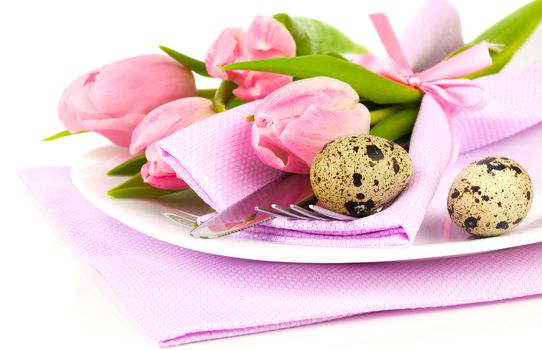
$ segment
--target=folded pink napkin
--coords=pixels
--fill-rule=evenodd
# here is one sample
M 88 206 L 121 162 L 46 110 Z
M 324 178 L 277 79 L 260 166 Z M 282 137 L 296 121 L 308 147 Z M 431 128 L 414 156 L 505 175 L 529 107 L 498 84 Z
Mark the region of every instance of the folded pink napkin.
M 205 340 L 260 332 L 325 321 L 373 311 L 434 307 L 500 300 L 542 293 L 542 245 L 538 244 L 483 254 L 435 260 L 385 263 L 336 265 L 269 263 L 222 257 L 192 251 L 165 243 L 146 236 L 112 219 L 90 204 L 74 187 L 67 168 L 36 168 L 24 170 L 22 177 L 59 237 L 107 289 L 129 316 L 134 319 L 151 339 L 163 347 Z

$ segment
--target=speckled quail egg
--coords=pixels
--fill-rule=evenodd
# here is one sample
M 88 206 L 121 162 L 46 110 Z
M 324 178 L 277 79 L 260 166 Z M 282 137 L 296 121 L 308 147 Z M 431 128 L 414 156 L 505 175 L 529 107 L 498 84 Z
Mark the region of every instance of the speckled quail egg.
M 361 217 L 376 212 L 399 195 L 407 185 L 412 173 L 412 163 L 407 152 L 400 146 L 390 141 L 380 137 L 369 135 L 351 135 L 339 138 L 325 145 L 323 149 L 317 154 L 310 168 L 310 179 L 313 190 L 319 201 L 331 210 L 348 215 Z
M 484 237 L 496 236 L 511 230 L 525 218 L 531 206 L 533 199 L 532 182 L 524 168 L 511 159 L 503 157 L 488 157 L 472 163 L 463 169 L 458 175 L 451 187 L 448 196 L 447 205 L 449 214 L 453 222 L 458 226 L 474 235 Z

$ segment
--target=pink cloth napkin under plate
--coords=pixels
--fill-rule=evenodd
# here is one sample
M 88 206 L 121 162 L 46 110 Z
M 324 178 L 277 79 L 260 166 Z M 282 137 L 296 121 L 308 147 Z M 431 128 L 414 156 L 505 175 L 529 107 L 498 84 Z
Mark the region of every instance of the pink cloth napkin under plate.
M 542 245 L 538 244 L 482 254 L 445 259 L 403 262 L 335 265 L 270 263 L 215 256 L 188 250 L 150 238 L 114 220 L 90 204 L 74 187 L 67 168 L 33 168 L 23 171 L 22 177 L 58 236 L 71 251 L 84 263 L 122 308 L 154 342 L 164 347 L 204 340 L 247 334 L 303 325 L 375 311 L 435 307 L 500 300 L 542 293 Z

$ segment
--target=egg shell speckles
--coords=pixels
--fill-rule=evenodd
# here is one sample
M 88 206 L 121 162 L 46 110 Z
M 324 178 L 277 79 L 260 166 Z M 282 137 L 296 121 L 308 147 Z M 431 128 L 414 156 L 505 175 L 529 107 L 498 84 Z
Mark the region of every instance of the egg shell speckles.
M 488 157 L 472 163 L 466 167 L 460 172 L 452 185 L 447 199 L 448 212 L 453 222 L 461 228 L 477 236 L 485 237 L 496 236 L 511 230 L 519 224 L 526 216 L 531 206 L 533 199 L 532 182 L 524 168 L 511 159 L 503 157 Z
M 352 135 L 339 138 L 327 144 L 316 156 L 310 170 L 311 185 L 318 200 L 331 210 L 353 216 L 363 216 L 376 212 L 399 195 L 409 182 L 412 172 L 412 163 L 407 152 L 399 145 L 380 137 L 369 135 Z

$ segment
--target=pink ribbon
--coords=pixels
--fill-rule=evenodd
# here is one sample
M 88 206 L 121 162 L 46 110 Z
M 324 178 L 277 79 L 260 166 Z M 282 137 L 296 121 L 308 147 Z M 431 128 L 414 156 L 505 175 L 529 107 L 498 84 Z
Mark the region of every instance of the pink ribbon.
M 458 78 L 480 70 L 491 65 L 492 61 L 489 51 L 489 46 L 487 42 L 483 41 L 421 72 L 415 73 L 407 60 L 399 41 L 391 26 L 386 14 L 372 14 L 370 17 L 391 62 L 392 68 L 386 75 L 393 79 L 421 90 L 425 93 L 431 95 L 440 103 L 446 107 L 456 107 L 474 110 L 480 109 L 485 105 L 486 97 L 484 89 L 470 79 Z M 478 98 L 468 101 L 462 94 L 453 94 L 453 88 L 471 88 L 479 90 Z

